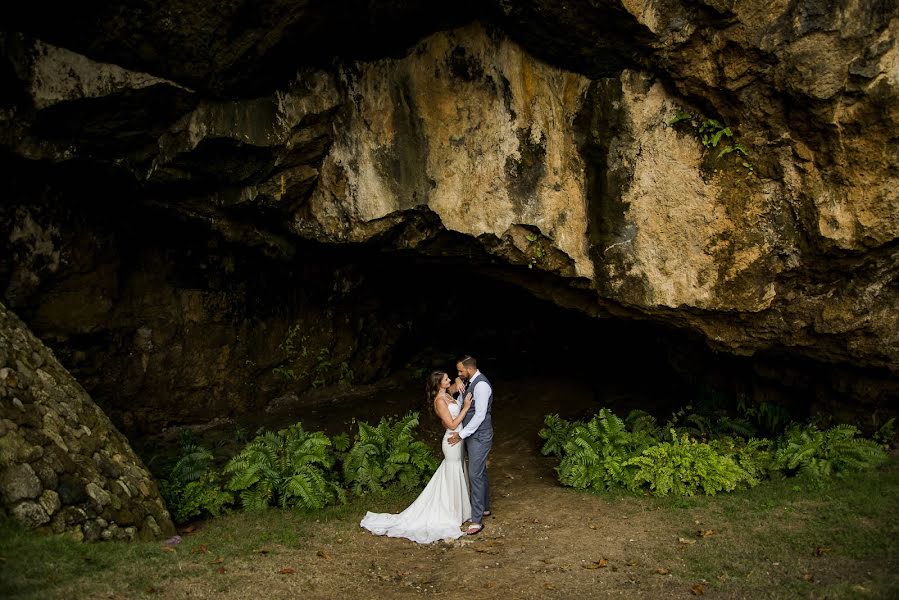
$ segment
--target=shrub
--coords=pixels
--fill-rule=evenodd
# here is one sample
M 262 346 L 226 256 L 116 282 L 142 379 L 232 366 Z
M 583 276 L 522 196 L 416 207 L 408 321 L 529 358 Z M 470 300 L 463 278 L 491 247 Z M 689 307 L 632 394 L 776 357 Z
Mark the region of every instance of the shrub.
M 691 496 L 698 492 L 713 495 L 720 491 L 732 491 L 742 482 L 748 482 L 750 476 L 731 458 L 718 453 L 708 444 L 695 441 L 685 434 L 677 437 L 672 431 L 672 441 L 659 443 L 643 450 L 640 455 L 630 459 L 624 464 L 628 467 L 636 467 L 630 486 L 634 490 L 646 484 L 656 495 L 665 496 L 672 494 L 682 496 Z
M 791 427 L 778 443 L 774 459 L 774 467 L 789 474 L 797 474 L 816 479 L 869 468 L 877 465 L 886 460 L 886 454 L 881 446 L 873 441 L 855 437 L 859 431 L 852 425 L 838 425 L 823 432 L 813 425 Z
M 570 424 L 554 415 L 545 420 L 547 427 L 540 431 L 540 436 L 547 440 L 542 450 L 544 454 L 555 454 L 561 458 L 557 471 L 562 484 L 581 489 L 607 489 L 618 486 L 630 487 L 633 472 L 626 465 L 628 459 L 656 441 L 650 430 L 645 428 L 636 433 L 629 432 L 624 422 L 609 410 L 604 408 L 587 423 L 577 422 Z
M 396 486 L 406 490 L 414 489 L 427 480 L 437 468 L 437 462 L 428 446 L 415 438 L 414 433 L 419 424 L 419 413 L 412 412 L 401 418 L 382 418 L 376 427 L 362 421 L 358 425 L 358 430 L 352 446 L 343 458 L 343 472 L 345 484 L 354 494 L 381 493 L 389 487 Z
M 168 477 L 160 482 L 160 490 L 175 522 L 182 523 L 194 518 L 207 515 L 216 516 L 225 511 L 234 501 L 233 494 L 222 489 L 221 475 L 213 468 L 213 455 L 206 448 L 192 443 L 182 446 L 182 456 L 174 465 Z
M 256 510 L 272 505 L 284 507 L 293 506 L 306 509 L 320 509 L 330 504 L 346 502 L 346 494 L 337 481 L 333 470 L 335 463 L 331 440 L 322 432 L 306 432 L 299 422 L 287 428 L 276 432 L 266 432 L 258 436 L 226 464 L 224 472 L 229 475 L 228 489 L 238 493 L 242 505 L 245 509 Z

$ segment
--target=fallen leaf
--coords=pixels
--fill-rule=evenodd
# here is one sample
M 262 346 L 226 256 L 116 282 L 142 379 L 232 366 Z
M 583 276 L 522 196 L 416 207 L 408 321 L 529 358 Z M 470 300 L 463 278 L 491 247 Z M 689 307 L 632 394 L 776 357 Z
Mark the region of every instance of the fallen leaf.
M 191 525 L 181 530 L 181 533 L 188 534 L 190 534 L 196 531 L 196 527 L 193 525 Z
M 679 537 L 678 540 L 681 544 L 692 544 L 696 543 L 696 540 Z
M 696 596 L 704 595 L 704 586 L 701 584 L 694 584 L 691 588 L 691 593 Z
M 816 556 L 821 556 L 830 551 L 830 549 L 831 548 L 827 547 L 820 546 L 815 549 L 814 554 Z
M 144 592 L 148 594 L 153 594 L 157 592 L 159 590 L 153 586 L 149 586 L 145 588 Z
M 293 574 L 297 571 L 291 568 L 283 568 L 278 571 L 279 574 Z
M 597 529 L 597 526 L 593 524 L 590 524 L 589 527 L 590 529 L 595 530 Z
M 710 536 L 714 534 L 714 530 L 708 529 L 710 530 L 699 530 L 697 533 L 698 537 L 703 538 Z
M 497 584 L 493 581 L 489 581 L 491 582 L 487 582 L 484 586 L 485 588 L 490 589 L 495 588 Z
M 226 571 L 224 567 L 219 567 L 217 570 L 218 573 L 220 574 L 224 574 Z
M 210 564 L 222 564 L 224 561 L 223 557 L 219 557 L 214 560 L 210 561 Z
M 603 568 L 606 567 L 606 560 L 603 558 L 601 558 L 597 563 L 599 568 Z
M 331 560 L 332 556 L 330 552 L 324 550 L 320 550 L 317 552 L 317 556 L 323 558 L 327 560 Z
M 814 581 L 814 578 L 812 574 L 808 573 L 807 573 L 803 575 L 803 578 L 805 581 L 810 583 Z
M 660 567 L 655 570 L 655 573 L 662 575 L 666 575 L 670 573 L 669 569 Z
M 544 584 L 544 588 L 548 590 L 554 590 L 556 589 L 554 585 L 548 582 L 545 582 Z
M 191 550 L 191 553 L 199 553 L 206 554 L 210 553 L 208 547 L 204 544 L 200 544 L 202 545 L 196 546 Z
M 164 546 L 160 549 L 164 552 L 167 552 L 172 553 L 176 552 L 176 549 L 174 547 L 168 546 Z
M 264 547 L 257 548 L 259 549 L 254 550 L 254 553 L 261 554 L 266 555 L 264 554 L 269 554 L 270 550 Z
M 597 561 L 593 561 L 580 565 L 584 568 L 589 569 L 595 569 L 604 568 L 607 566 L 606 559 L 602 558 Z

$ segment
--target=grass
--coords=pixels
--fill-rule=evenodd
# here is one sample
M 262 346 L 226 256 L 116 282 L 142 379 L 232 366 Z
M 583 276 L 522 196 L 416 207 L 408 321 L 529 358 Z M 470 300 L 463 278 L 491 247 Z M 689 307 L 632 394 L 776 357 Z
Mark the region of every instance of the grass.
M 582 494 L 550 484 L 529 484 L 520 491 L 538 501 L 529 510 L 539 510 L 540 498 L 555 498 L 564 514 L 589 514 L 595 504 L 606 508 L 597 519 L 601 530 L 573 528 L 571 542 L 589 544 L 593 534 L 615 560 L 610 530 L 626 537 L 648 530 L 639 547 L 640 566 L 628 571 L 626 579 L 643 579 L 642 584 L 612 580 L 629 569 L 620 559 L 618 574 L 577 568 L 552 574 L 552 585 L 559 590 L 578 590 L 587 577 L 605 577 L 611 586 L 632 585 L 635 592 L 690 595 L 691 586 L 699 583 L 716 596 L 746 598 L 899 598 L 899 459 L 894 456 L 885 466 L 849 477 L 818 483 L 797 479 L 767 481 L 754 488 L 712 497 L 658 498 L 628 494 Z M 501 515 L 492 528 L 507 526 L 508 536 L 455 550 L 411 548 L 409 544 L 359 534 L 358 522 L 366 510 L 395 512 L 407 506 L 414 493 L 360 498 L 314 513 L 275 509 L 228 515 L 203 522 L 171 552 L 163 552 L 161 542 L 82 544 L 61 536 L 33 536 L 7 521 L 0 521 L 0 598 L 241 597 L 252 585 L 274 598 L 310 594 L 328 597 L 329 585 L 364 571 L 376 561 L 385 569 L 406 569 L 423 582 L 447 573 L 447 563 L 434 562 L 442 558 L 480 569 L 487 557 L 508 570 L 511 597 L 544 582 L 549 576 L 528 571 L 552 530 L 512 513 Z M 384 595 L 404 595 L 398 583 L 382 582 L 378 573 L 366 579 Z M 287 565 L 298 573 L 290 577 L 277 574 Z M 664 581 L 655 568 L 662 566 L 670 570 Z M 315 558 L 322 550 L 333 553 L 333 557 Z M 613 587 L 603 593 L 615 595 L 624 588 Z M 449 583 L 434 583 L 438 593 Z M 512 479 L 496 485 L 517 485 Z
M 677 550 L 685 577 L 713 582 L 716 589 L 734 594 L 756 597 L 806 597 L 811 592 L 829 598 L 899 598 L 899 579 L 894 571 L 899 564 L 899 463 L 895 457 L 885 467 L 840 479 L 816 482 L 795 478 L 764 482 L 755 488 L 713 497 L 671 498 L 655 500 L 667 512 L 681 512 L 683 538 L 697 541 Z M 714 531 L 707 539 L 699 536 L 698 531 Z M 715 544 L 704 543 L 714 536 Z
M 276 559 L 279 551 L 306 547 L 315 540 L 315 529 L 319 524 L 335 521 L 354 529 L 365 510 L 396 511 L 409 504 L 415 496 L 407 493 L 388 493 L 381 497 L 357 498 L 345 505 L 333 506 L 317 512 L 274 509 L 244 513 L 236 513 L 205 521 L 170 552 L 162 551 L 162 541 L 132 542 L 79 543 L 66 536 L 38 536 L 23 530 L 15 523 L 4 517 L 0 518 L 0 598 L 67 598 L 93 596 L 108 597 L 154 597 L 166 583 L 176 579 L 216 574 L 221 565 L 254 558 Z M 232 584 L 227 576 L 217 578 L 217 585 L 227 588 Z

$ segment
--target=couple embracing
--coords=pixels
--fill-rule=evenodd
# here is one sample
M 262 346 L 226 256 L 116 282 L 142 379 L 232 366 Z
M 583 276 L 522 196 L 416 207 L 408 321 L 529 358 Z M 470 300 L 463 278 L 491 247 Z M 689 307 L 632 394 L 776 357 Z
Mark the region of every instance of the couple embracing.
M 421 494 L 409 507 L 399 514 L 377 513 L 367 512 L 360 525 L 375 534 L 406 538 L 422 544 L 450 538 L 455 539 L 464 534 L 475 535 L 484 528 L 483 519 L 491 514 L 489 507 L 489 488 L 486 463 L 493 439 L 492 416 L 493 391 L 490 382 L 477 368 L 477 361 L 472 356 L 464 356 L 456 365 L 458 377 L 452 383 L 446 373 L 435 371 L 429 376 L 426 386 L 427 399 L 433 402 L 434 410 L 446 428 L 442 444 L 444 459 Z M 462 454 L 468 452 L 468 472 L 466 477 Z M 467 521 L 468 525 L 463 532 L 461 525 Z

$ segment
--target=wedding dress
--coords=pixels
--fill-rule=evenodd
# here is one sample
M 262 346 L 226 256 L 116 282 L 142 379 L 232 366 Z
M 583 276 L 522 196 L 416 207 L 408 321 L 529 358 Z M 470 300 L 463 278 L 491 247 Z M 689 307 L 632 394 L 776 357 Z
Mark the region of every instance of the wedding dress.
M 448 442 L 450 433 L 463 429 L 461 424 L 454 430 L 446 429 L 442 444 L 444 459 L 425 488 L 413 503 L 401 513 L 397 514 L 368 512 L 359 525 L 375 534 L 406 538 L 421 544 L 425 544 L 449 538 L 456 539 L 463 535 L 460 525 L 472 517 L 467 478 L 463 468 L 463 441 L 452 447 Z M 462 409 L 457 402 L 448 404 L 451 418 L 455 419 Z

